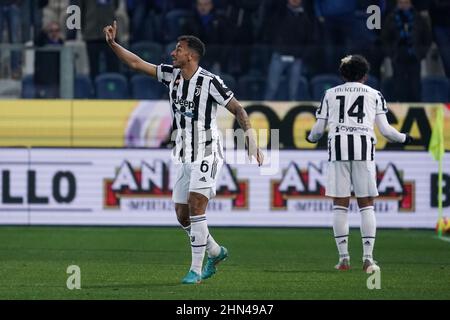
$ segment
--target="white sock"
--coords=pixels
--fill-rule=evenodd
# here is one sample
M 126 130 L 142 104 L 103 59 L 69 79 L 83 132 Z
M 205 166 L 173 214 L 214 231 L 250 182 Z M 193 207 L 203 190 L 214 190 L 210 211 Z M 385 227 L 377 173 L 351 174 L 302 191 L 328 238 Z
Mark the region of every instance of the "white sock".
M 373 260 L 373 250 L 375 242 L 376 232 L 376 220 L 373 206 L 367 206 L 369 207 L 360 208 L 361 220 L 361 232 L 363 247 L 363 261 L 366 259 Z
M 333 228 L 336 244 L 339 252 L 339 256 L 340 260 L 345 259 L 343 258 L 350 259 L 348 251 L 348 243 L 349 227 L 347 214 L 348 208 L 342 206 L 338 206 L 334 205 L 333 208 Z
M 190 225 L 186 227 L 182 226 L 182 227 L 186 232 L 188 236 L 189 237 L 190 237 L 191 227 L 191 225 Z
M 207 242 L 206 251 L 208 255 L 208 257 L 215 257 L 219 255 L 221 250 L 220 246 L 217 243 L 214 239 L 211 234 L 208 234 L 207 238 Z
M 197 274 L 201 274 L 201 271 L 206 248 L 207 244 L 208 228 L 207 226 L 206 215 L 201 215 L 197 216 L 191 216 L 191 233 L 190 231 L 191 245 L 192 259 L 191 270 L 195 271 Z
M 208 255 L 208 257 L 215 257 L 219 255 L 221 250 L 220 247 L 214 239 L 211 234 L 208 234 L 207 238 L 207 242 L 206 251 Z M 183 228 L 186 232 L 189 238 L 190 237 L 191 227 L 191 225 L 190 224 L 189 226 L 185 227 L 182 226 Z

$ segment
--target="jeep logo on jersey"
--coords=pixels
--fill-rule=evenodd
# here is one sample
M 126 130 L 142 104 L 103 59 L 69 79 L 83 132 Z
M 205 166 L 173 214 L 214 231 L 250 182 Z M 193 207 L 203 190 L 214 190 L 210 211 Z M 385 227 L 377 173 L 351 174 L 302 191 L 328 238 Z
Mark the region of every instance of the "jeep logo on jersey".
M 318 166 L 311 163 L 307 164 L 306 168 L 299 168 L 298 164 L 291 162 L 288 167 L 283 169 L 283 174 L 281 180 L 272 180 L 270 185 L 271 191 L 271 206 L 272 210 L 284 210 L 288 209 L 298 211 L 307 211 L 311 210 L 319 212 L 326 212 L 330 211 L 330 204 L 325 196 L 325 189 L 327 177 L 326 166 L 326 162 L 321 162 Z M 375 205 L 377 211 L 382 212 L 409 212 L 414 211 L 415 206 L 414 191 L 414 182 L 403 180 L 402 176 L 393 163 L 389 163 L 384 170 L 380 170 L 377 166 L 377 182 L 378 190 L 380 195 Z
M 195 106 L 194 102 L 185 100 L 180 98 L 173 100 L 173 102 L 181 107 L 184 107 L 190 109 L 194 109 L 195 107 Z

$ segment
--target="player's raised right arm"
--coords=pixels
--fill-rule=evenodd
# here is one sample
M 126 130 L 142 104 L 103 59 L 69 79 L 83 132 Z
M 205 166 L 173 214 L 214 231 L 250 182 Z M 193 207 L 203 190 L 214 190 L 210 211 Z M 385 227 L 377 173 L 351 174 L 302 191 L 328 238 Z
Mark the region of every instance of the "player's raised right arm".
M 105 34 L 106 41 L 113 51 L 121 61 L 128 65 L 132 69 L 141 72 L 156 78 L 157 76 L 157 70 L 156 65 L 149 63 L 145 61 L 135 54 L 129 51 L 117 43 L 115 39 L 117 32 L 117 23 L 115 20 L 112 25 L 106 26 L 103 30 Z

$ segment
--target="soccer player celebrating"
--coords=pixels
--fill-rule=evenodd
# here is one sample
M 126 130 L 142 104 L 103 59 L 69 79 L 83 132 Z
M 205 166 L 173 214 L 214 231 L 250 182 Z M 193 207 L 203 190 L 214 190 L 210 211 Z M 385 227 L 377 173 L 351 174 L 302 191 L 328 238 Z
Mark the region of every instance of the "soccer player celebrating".
M 386 101 L 381 93 L 364 84 L 367 79 L 370 66 L 366 59 L 359 55 L 346 56 L 341 60 L 340 73 L 345 83 L 327 90 L 316 113 L 317 121 L 306 140 L 311 143 L 316 143 L 321 137 L 329 124 L 328 143 L 329 163 L 326 190 L 326 195 L 333 198 L 333 227 L 335 239 L 339 253 L 339 263 L 334 267 L 339 270 L 346 270 L 350 268 L 350 257 L 348 251 L 348 242 L 349 228 L 347 215 L 352 187 L 357 200 L 361 216 L 361 232 L 363 247 L 363 270 L 370 272 L 378 268 L 373 258 L 373 251 L 376 233 L 376 221 L 374 211 L 374 197 L 378 196 L 374 156 L 376 141 L 376 136 L 374 132 L 374 123 L 376 123 L 382 135 L 392 142 L 407 144 L 413 140 L 408 134 L 400 133 L 388 123 L 386 115 L 387 111 Z
M 216 122 L 217 104 L 226 108 L 236 117 L 241 127 L 247 135 L 247 144 L 250 157 L 255 157 L 260 167 L 263 162 L 263 155 L 257 146 L 247 113 L 219 77 L 201 68 L 198 63 L 205 53 L 205 45 L 195 36 L 181 36 L 171 56 L 173 60 L 173 65 L 160 64 L 156 65 L 147 62 L 121 46 L 115 41 L 117 26 L 115 20 L 113 24 L 104 28 L 107 43 L 118 57 L 131 68 L 155 78 L 168 87 L 170 103 L 173 116 L 173 126 L 172 139 L 175 143 L 173 154 L 179 165 L 178 173 L 172 195 L 178 220 L 190 237 L 191 244 L 192 262 L 189 272 L 181 281 L 186 284 L 194 284 L 210 277 L 216 272 L 216 265 L 228 257 L 227 248 L 218 245 L 209 232 L 205 213 L 209 200 L 216 195 L 216 181 L 223 163 L 222 145 Z M 205 250 L 209 256 L 206 265 L 202 268 Z

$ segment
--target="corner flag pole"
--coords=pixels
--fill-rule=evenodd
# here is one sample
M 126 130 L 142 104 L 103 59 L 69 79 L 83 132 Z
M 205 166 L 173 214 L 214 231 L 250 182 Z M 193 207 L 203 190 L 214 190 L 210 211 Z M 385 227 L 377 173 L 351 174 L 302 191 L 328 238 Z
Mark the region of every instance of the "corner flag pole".
M 438 234 L 439 237 L 442 237 L 443 231 L 443 225 L 442 221 L 443 215 L 443 206 L 442 191 L 443 185 L 442 187 L 443 179 L 443 167 L 442 165 L 443 161 L 443 157 L 439 157 L 441 158 L 438 161 L 438 219 L 439 223 Z
M 438 236 L 441 237 L 443 232 L 442 216 L 443 216 L 442 190 L 443 174 L 443 168 L 442 163 L 445 152 L 444 145 L 444 136 L 443 132 L 444 120 L 444 106 L 440 105 L 437 109 L 435 122 L 430 141 L 429 147 L 429 151 L 432 155 L 435 160 L 438 161 Z

